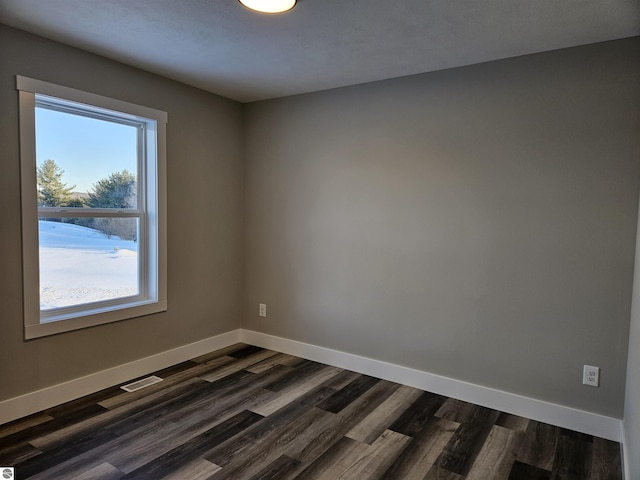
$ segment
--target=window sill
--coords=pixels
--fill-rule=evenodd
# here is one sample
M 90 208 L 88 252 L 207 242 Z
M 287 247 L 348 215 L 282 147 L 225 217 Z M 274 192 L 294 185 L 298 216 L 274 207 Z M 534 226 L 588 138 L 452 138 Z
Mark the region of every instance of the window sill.
M 91 327 L 104 324 L 167 311 L 167 301 L 143 301 L 133 305 L 129 303 L 118 309 L 110 306 L 108 310 L 98 309 L 91 311 L 84 311 L 83 315 L 69 318 L 51 318 L 44 320 L 40 323 L 27 325 L 25 327 L 25 340 L 33 339 Z

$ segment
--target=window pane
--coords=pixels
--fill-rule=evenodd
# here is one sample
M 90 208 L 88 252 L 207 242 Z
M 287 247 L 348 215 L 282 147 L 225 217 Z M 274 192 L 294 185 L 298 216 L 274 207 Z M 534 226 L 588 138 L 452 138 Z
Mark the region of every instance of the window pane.
M 39 220 L 40 286 L 40 308 L 44 311 L 56 308 L 78 305 L 110 299 L 139 295 L 138 228 L 138 218 L 51 218 Z
M 36 148 L 38 205 L 42 207 L 82 207 L 105 208 L 137 208 L 138 127 L 121 123 L 53 110 L 49 108 L 36 106 Z

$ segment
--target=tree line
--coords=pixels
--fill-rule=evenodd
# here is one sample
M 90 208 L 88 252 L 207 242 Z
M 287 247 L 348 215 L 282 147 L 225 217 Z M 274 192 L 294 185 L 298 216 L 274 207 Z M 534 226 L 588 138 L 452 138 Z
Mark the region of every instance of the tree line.
M 118 208 L 122 209 L 135 207 L 137 190 L 135 175 L 127 170 L 113 173 L 106 178 L 102 179 L 95 183 L 87 194 L 86 198 L 74 195 L 76 185 L 68 186 L 63 180 L 64 172 L 54 160 L 48 159 L 37 167 L 37 184 L 38 206 L 43 207 L 73 207 L 106 208 Z M 137 220 L 133 218 L 107 218 L 103 217 L 85 218 L 64 218 L 62 221 L 92 228 L 99 230 L 108 236 L 114 235 L 126 240 L 137 240 Z

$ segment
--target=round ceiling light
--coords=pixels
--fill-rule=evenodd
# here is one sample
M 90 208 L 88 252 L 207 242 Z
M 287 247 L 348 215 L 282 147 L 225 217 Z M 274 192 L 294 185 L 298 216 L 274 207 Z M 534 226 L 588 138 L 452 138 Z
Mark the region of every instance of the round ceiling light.
M 292 9 L 296 4 L 296 0 L 239 0 L 239 2 L 248 8 L 263 13 L 281 13 Z

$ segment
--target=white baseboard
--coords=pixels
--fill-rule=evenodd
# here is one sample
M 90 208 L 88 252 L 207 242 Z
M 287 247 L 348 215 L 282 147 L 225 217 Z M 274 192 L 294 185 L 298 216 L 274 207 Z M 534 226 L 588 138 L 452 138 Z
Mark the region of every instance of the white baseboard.
M 0 425 L 7 422 L 32 414 L 130 380 L 180 363 L 196 357 L 231 345 L 240 341 L 240 329 L 225 333 L 131 362 L 59 384 L 6 400 L 0 402 Z
M 241 329 L 240 334 L 240 342 L 271 349 L 327 364 L 410 386 L 420 389 L 465 401 L 497 410 L 580 432 L 619 442 L 621 441 L 621 420 L 564 406 L 522 396 L 433 374 L 418 370 L 364 357 L 249 330 Z
M 373 359 L 249 330 L 238 329 L 229 332 L 66 382 L 0 402 L 0 424 L 8 422 L 156 371 L 239 342 L 267 348 L 421 389 L 498 410 L 615 441 L 620 443 L 622 424 L 620 420 L 457 380 Z

